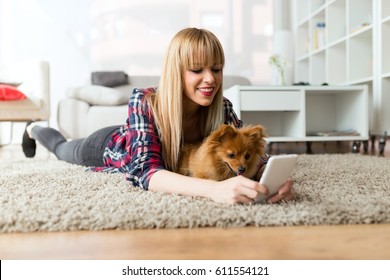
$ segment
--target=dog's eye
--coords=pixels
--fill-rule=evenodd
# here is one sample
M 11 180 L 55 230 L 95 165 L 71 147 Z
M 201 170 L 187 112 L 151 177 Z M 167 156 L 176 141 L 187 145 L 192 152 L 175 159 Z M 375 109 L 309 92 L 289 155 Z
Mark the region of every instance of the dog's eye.
M 228 153 L 227 156 L 232 159 L 236 156 L 235 155 L 234 153 Z
M 247 160 L 250 158 L 250 154 L 246 154 L 245 157 L 246 161 Z

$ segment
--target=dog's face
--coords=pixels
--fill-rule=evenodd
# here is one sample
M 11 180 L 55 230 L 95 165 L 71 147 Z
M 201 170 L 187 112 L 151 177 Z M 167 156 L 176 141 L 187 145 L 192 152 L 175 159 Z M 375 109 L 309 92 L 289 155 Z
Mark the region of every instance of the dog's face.
M 259 157 L 265 153 L 265 142 L 264 138 L 265 136 L 264 129 L 261 125 L 252 126 L 248 126 L 238 129 L 228 125 L 224 125 L 210 135 L 212 139 L 215 156 L 226 165 L 229 170 L 236 175 L 242 175 L 249 178 L 254 176 L 258 169 Z

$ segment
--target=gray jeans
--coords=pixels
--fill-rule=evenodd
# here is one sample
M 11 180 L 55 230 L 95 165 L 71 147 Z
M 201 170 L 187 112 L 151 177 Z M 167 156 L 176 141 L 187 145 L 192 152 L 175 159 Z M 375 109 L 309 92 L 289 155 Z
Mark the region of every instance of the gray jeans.
M 106 147 L 111 138 L 111 135 L 121 126 L 112 126 L 101 129 L 95 132 L 86 138 L 68 141 L 60 132 L 52 128 L 38 126 L 34 126 L 31 132 L 32 138 L 39 142 L 43 146 L 55 155 L 59 160 L 63 160 L 67 162 L 84 166 L 90 166 L 99 167 L 103 166 L 103 154 Z

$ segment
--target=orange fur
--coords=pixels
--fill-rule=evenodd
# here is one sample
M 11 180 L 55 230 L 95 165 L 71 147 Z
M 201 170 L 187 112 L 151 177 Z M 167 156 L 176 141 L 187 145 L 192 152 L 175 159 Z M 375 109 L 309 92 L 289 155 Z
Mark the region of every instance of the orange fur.
M 181 152 L 178 173 L 189 176 L 220 181 L 239 175 L 249 178 L 254 178 L 259 170 L 258 169 L 260 158 L 265 152 L 265 138 L 264 128 L 260 125 L 252 125 L 243 127 L 239 129 L 229 125 L 223 125 L 213 132 L 200 144 L 192 144 L 184 145 Z

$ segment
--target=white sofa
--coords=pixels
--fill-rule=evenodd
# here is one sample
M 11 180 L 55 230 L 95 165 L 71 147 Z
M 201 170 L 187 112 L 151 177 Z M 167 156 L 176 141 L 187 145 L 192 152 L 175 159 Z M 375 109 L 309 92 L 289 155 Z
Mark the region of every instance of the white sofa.
M 159 76 L 130 76 L 128 85 L 111 88 L 93 85 L 87 85 L 80 87 L 67 89 L 66 98 L 60 101 L 58 107 L 58 114 L 57 118 L 59 130 L 63 133 L 66 138 L 74 139 L 86 137 L 95 131 L 101 128 L 113 125 L 119 125 L 124 124 L 127 118 L 127 106 L 130 95 L 134 88 L 144 88 L 158 85 Z M 250 85 L 251 83 L 247 78 L 239 76 L 225 76 L 223 84 L 225 90 L 234 85 Z

